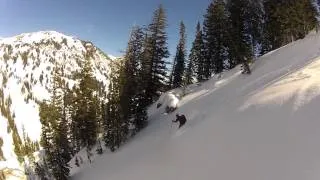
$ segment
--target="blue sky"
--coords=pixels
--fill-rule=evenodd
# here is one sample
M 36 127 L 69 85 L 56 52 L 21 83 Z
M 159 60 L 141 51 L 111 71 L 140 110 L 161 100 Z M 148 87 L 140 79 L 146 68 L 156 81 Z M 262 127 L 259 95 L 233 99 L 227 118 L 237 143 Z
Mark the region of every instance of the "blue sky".
M 64 33 L 68 35 L 79 37 L 81 39 L 91 41 L 106 53 L 117 56 L 121 55 L 121 51 L 125 50 L 129 36 L 130 30 L 133 25 L 148 25 L 151 21 L 153 12 L 161 2 L 167 11 L 168 23 L 168 44 L 171 55 L 174 55 L 178 39 L 179 23 L 182 19 L 186 24 L 188 40 L 188 50 L 194 38 L 195 29 L 197 21 L 202 21 L 207 7 L 212 0 L 0 0 L 0 37 L 7 37 L 16 35 L 21 33 L 48 30 L 53 30 Z

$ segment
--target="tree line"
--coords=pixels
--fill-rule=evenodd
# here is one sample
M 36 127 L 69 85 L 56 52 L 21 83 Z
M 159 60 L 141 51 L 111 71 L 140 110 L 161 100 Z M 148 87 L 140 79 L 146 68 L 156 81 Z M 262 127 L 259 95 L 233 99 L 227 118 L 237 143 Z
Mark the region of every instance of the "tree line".
M 233 68 L 241 64 L 243 74 L 251 74 L 250 64 L 257 57 L 293 41 L 304 37 L 312 30 L 317 27 L 317 20 L 318 12 L 312 1 L 308 0 L 215 0 L 210 3 L 204 16 L 203 24 L 197 23 L 195 37 L 188 56 L 186 48 L 186 28 L 182 20 L 180 24 L 179 40 L 173 61 L 170 63 L 167 41 L 167 21 L 166 12 L 161 4 L 154 12 L 151 23 L 145 27 L 133 26 L 123 59 L 112 61 L 110 66 L 111 70 L 109 87 L 105 87 L 94 79 L 90 63 L 91 57 L 90 51 L 86 53 L 82 70 L 77 76 L 80 80 L 79 86 L 69 90 L 63 75 L 63 68 L 56 67 L 53 77 L 52 96 L 50 100 L 40 104 L 40 116 L 42 127 L 41 145 L 46 153 L 43 163 L 36 163 L 36 173 L 44 179 L 52 177 L 59 179 L 67 179 L 69 175 L 69 160 L 84 147 L 90 151 L 94 146 L 99 154 L 103 153 L 101 142 L 113 152 L 137 133 L 147 126 L 148 122 L 147 107 L 151 104 L 164 92 L 172 88 L 178 88 L 193 83 L 208 80 L 211 76 Z M 104 93 L 104 88 L 108 88 L 108 94 Z M 76 163 L 78 166 L 80 161 L 76 159 Z
M 169 55 L 166 42 L 167 38 L 165 30 L 166 26 L 166 19 L 164 10 L 161 5 L 154 13 L 152 21 L 146 29 L 137 26 L 133 28 L 130 37 L 124 58 L 110 62 L 111 73 L 109 79 L 108 94 L 104 93 L 103 86 L 94 78 L 90 62 L 92 58 L 91 52 L 86 52 L 83 62 L 83 67 L 81 71 L 74 79 L 79 79 L 79 85 L 70 90 L 64 78 L 64 67 L 55 66 L 52 82 L 52 96 L 49 101 L 45 101 L 40 104 L 40 117 L 42 125 L 41 145 L 45 151 L 45 159 L 41 162 L 36 162 L 35 169 L 37 175 L 44 179 L 67 179 L 69 175 L 69 162 L 81 149 L 86 148 L 88 153 L 95 147 L 98 154 L 103 153 L 101 139 L 104 143 L 105 147 L 109 148 L 112 152 L 116 150 L 131 137 L 147 126 L 147 106 L 151 104 L 160 94 L 160 92 L 166 90 L 166 59 Z M 79 165 L 79 159 L 75 158 L 76 165 Z
M 185 52 L 185 28 L 182 21 L 180 27 L 180 40 L 177 47 L 177 52 L 172 64 L 172 69 L 169 84 L 171 88 L 179 87 L 196 82 L 201 82 L 208 79 L 214 74 L 219 74 L 225 70 L 229 70 L 240 64 L 241 64 L 243 74 L 251 74 L 250 65 L 257 57 L 296 40 L 304 38 L 310 31 L 315 29 L 318 25 L 317 19 L 318 15 L 317 2 L 312 0 L 215 0 L 210 3 L 204 16 L 203 26 L 198 21 L 195 37 L 188 58 Z

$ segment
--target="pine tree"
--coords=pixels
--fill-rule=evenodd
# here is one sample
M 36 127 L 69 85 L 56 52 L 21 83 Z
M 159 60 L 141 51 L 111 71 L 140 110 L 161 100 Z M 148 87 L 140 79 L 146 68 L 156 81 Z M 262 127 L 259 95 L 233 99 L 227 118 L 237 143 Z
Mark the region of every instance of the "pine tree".
M 224 66 L 225 61 L 228 60 L 229 52 L 230 47 L 228 45 L 230 26 L 229 20 L 224 0 L 218 0 L 211 3 L 208 8 L 204 23 L 206 45 L 208 62 L 210 62 L 210 75 L 212 71 L 216 74 L 221 73 L 225 67 Z M 208 74 L 207 77 L 208 79 Z
M 289 1 L 281 0 L 277 1 L 273 0 L 264 0 L 265 17 L 265 21 L 264 40 L 263 47 L 265 52 L 278 48 L 293 41 L 297 39 L 303 38 L 313 29 L 317 27 L 318 23 L 316 17 L 318 16 L 318 12 L 312 1 L 308 0 L 295 0 Z
M 152 23 L 148 25 L 144 46 L 143 61 L 142 65 L 143 71 L 143 75 L 146 82 L 145 87 L 146 98 L 147 104 L 152 103 L 160 94 L 158 93 L 165 91 L 166 87 L 166 81 L 167 77 L 166 68 L 166 64 L 168 64 L 165 59 L 169 57 L 169 54 L 167 46 L 167 35 L 165 31 L 167 25 L 165 12 L 161 4 L 154 13 Z
M 250 41 L 251 49 L 252 52 L 254 57 L 261 55 L 261 50 L 260 46 L 262 43 L 263 37 L 264 19 L 265 13 L 264 15 L 263 0 L 258 0 L 254 1 L 249 1 L 248 8 L 248 19 L 247 23 L 248 29 L 248 33 L 250 36 L 251 43 Z
M 213 53 L 214 47 L 213 48 L 214 42 L 214 38 L 212 34 L 210 33 L 213 31 L 212 27 L 213 21 L 212 17 L 213 9 L 214 2 L 211 2 L 207 9 L 207 12 L 204 17 L 203 28 L 204 34 L 204 38 L 203 38 L 205 45 L 205 54 L 204 71 L 203 73 L 204 77 L 206 80 L 210 78 L 213 70 L 213 66 L 212 62 L 214 61 L 213 59 L 214 51 Z
M 47 180 L 49 179 L 47 173 L 47 171 L 46 167 L 39 162 L 36 162 L 35 165 L 35 174 L 42 180 Z
M 312 30 L 317 26 L 318 22 L 316 18 L 319 15 L 314 3 L 313 0 L 296 0 L 289 3 L 289 12 L 288 16 L 290 20 L 290 32 L 293 37 L 294 40 L 303 38 Z
M 97 88 L 97 81 L 93 78 L 91 66 L 90 61 L 90 52 L 86 53 L 84 65 L 80 74 L 81 80 L 80 78 L 79 88 L 76 90 L 77 92 L 75 113 L 73 121 L 76 123 L 76 127 L 78 132 L 75 132 L 80 140 L 82 147 L 91 147 L 96 144 L 97 136 L 98 124 L 96 108 L 97 107 L 96 102 L 98 101 L 94 93 Z
M 69 162 L 71 158 L 71 151 L 72 151 L 70 146 L 69 137 L 71 136 L 69 131 L 68 124 L 70 119 L 68 116 L 68 107 L 67 94 L 68 88 L 66 83 L 63 79 L 64 75 L 64 66 L 60 67 L 59 69 L 56 65 L 55 72 L 53 82 L 55 90 L 54 94 L 53 92 L 52 102 L 58 112 L 56 113 L 58 114 L 56 134 L 56 145 L 59 149 L 62 157 L 65 162 Z
M 46 102 L 42 102 L 39 106 L 39 112 L 40 120 L 42 125 L 41 134 L 41 142 L 40 140 L 41 145 L 46 151 L 50 151 L 53 145 L 53 133 L 52 128 L 53 130 L 52 124 L 53 126 L 52 117 L 53 111 L 51 111 L 51 106 Z
M 230 56 L 236 64 L 242 64 L 243 68 L 243 73 L 248 74 L 252 73 L 248 64 L 252 61 L 253 55 L 251 44 L 251 37 L 250 30 L 248 24 L 250 24 L 249 9 L 249 0 L 229 0 L 228 3 L 228 9 L 230 13 L 231 29 L 231 37 L 233 41 L 233 45 L 230 49 Z
M 123 124 L 124 122 L 127 126 L 124 128 L 128 129 L 130 122 L 135 128 L 137 125 L 133 119 L 137 107 L 135 101 L 138 101 L 135 97 L 141 89 L 142 84 L 140 84 L 139 77 L 141 74 L 139 71 L 139 62 L 141 62 L 143 50 L 143 46 L 144 34 L 143 29 L 137 26 L 132 29 L 132 30 L 124 59 L 124 65 L 120 73 L 120 101 L 122 118 Z
M 185 26 L 183 22 L 181 22 L 180 25 L 180 39 L 178 44 L 174 62 L 173 73 L 173 88 L 181 87 L 183 84 L 183 77 L 185 69 L 186 49 L 186 41 Z
M 143 92 L 139 92 L 141 93 L 136 94 L 134 103 L 135 107 L 133 122 L 135 128 L 135 132 L 134 133 L 138 132 L 145 127 L 146 127 L 148 122 L 147 107 L 145 94 Z
M 59 112 L 52 102 L 51 104 L 42 103 L 40 106 L 40 116 L 42 124 L 42 131 L 41 142 L 43 147 L 45 151 L 45 159 L 48 163 L 48 169 L 50 169 L 50 174 L 52 173 L 53 176 L 57 179 L 68 179 L 69 174 L 69 170 L 67 162 L 63 157 L 62 154 L 62 150 L 58 145 L 57 139 L 56 137 L 58 136 L 57 132 L 57 120 L 59 117 Z
M 271 50 L 281 46 L 281 42 L 280 38 L 281 32 L 280 15 L 278 9 L 281 4 L 280 5 L 281 2 L 277 0 L 266 0 L 264 1 L 265 21 L 263 33 L 263 45 L 262 43 L 263 49 L 263 53 L 269 52 Z
M 42 125 L 42 130 L 41 143 L 45 150 L 46 159 L 48 162 L 49 168 L 56 179 L 67 179 L 69 175 L 69 168 L 68 161 L 71 159 L 68 138 L 66 133 L 67 131 L 67 127 L 65 117 L 63 112 L 63 108 L 64 100 L 62 91 L 64 82 L 62 82 L 60 77 L 59 70 L 56 65 L 56 67 L 53 79 L 53 86 L 52 93 L 51 102 L 47 104 L 46 102 L 40 104 L 40 117 Z
M 68 107 L 71 120 L 70 125 L 70 131 L 71 137 L 70 135 L 72 149 L 72 153 L 73 155 L 81 150 L 82 146 L 81 147 L 80 131 L 79 126 L 80 128 L 80 123 L 78 120 L 78 116 L 77 114 L 79 105 L 77 104 L 79 100 L 78 101 L 78 96 L 80 96 L 76 93 L 79 91 L 78 88 L 74 87 L 73 89 L 68 91 L 67 95 L 67 99 L 66 99 L 70 104 L 69 109 Z
M 103 135 L 104 129 L 103 127 L 104 123 L 105 112 L 106 94 L 106 89 L 105 85 L 101 82 L 99 82 L 97 88 L 99 88 L 95 91 L 97 91 L 96 95 L 94 99 L 95 100 L 94 104 L 96 105 L 97 124 L 98 128 L 97 132 L 99 136 L 98 142 L 100 142 L 101 138 L 102 133 Z
M 205 67 L 206 63 L 205 59 L 205 48 L 203 40 L 203 34 L 200 25 L 200 23 L 198 22 L 196 30 L 196 36 L 191 48 L 189 57 L 188 74 L 191 74 L 187 76 L 192 76 L 193 72 L 194 72 L 198 81 L 199 82 L 203 82 L 201 81 L 205 80 Z
M 185 73 L 185 77 L 184 84 L 187 85 L 191 84 L 193 83 L 194 69 L 194 61 L 193 63 L 192 59 L 189 58 L 189 60 L 187 64 L 187 67 Z
M 105 146 L 109 148 L 112 152 L 116 150 L 116 148 L 119 148 L 121 143 L 123 139 L 121 131 L 123 130 L 122 127 L 121 119 L 120 112 L 121 114 L 120 108 L 121 110 L 120 103 L 120 72 L 123 65 L 122 64 L 122 60 L 118 60 L 121 62 L 117 62 L 113 61 L 111 65 L 110 83 L 109 85 L 107 99 L 108 101 L 106 105 L 104 125 L 104 136 Z
M 22 125 L 22 130 L 23 144 L 20 146 L 22 153 L 23 156 L 27 156 L 29 161 L 30 162 L 34 162 L 35 158 L 34 159 L 33 153 L 36 152 L 36 147 L 34 147 L 34 142 L 32 142 L 30 138 L 26 132 L 25 129 L 24 125 Z
M 71 160 L 71 156 L 72 152 L 69 140 L 69 135 L 68 120 L 66 116 L 66 114 L 62 114 L 62 116 L 61 120 L 58 125 L 58 137 L 57 142 L 58 140 L 58 146 L 60 147 L 62 158 L 67 162 L 69 162 Z M 62 108 L 65 109 L 65 107 Z
M 62 157 L 63 155 L 61 150 L 56 149 L 56 150 L 53 151 L 51 157 L 52 155 L 52 164 L 51 168 L 53 175 L 56 179 L 63 180 L 67 180 L 69 176 L 70 171 L 69 168 L 68 161 L 67 163 L 63 157 Z
M 173 82 L 174 76 L 173 76 L 176 64 L 176 58 L 174 58 L 172 63 L 171 64 L 171 69 L 169 77 L 169 82 L 167 86 L 169 87 L 167 89 L 169 90 L 173 88 Z
M 133 133 L 133 135 L 138 132 L 142 129 L 147 126 L 148 122 L 148 116 L 147 112 L 148 102 L 145 89 L 144 88 L 144 72 L 142 68 L 143 61 L 143 57 L 139 62 L 139 66 L 137 76 L 137 82 L 136 89 L 137 87 L 137 92 L 134 97 L 134 104 L 133 102 L 134 111 L 133 124 L 135 129 Z

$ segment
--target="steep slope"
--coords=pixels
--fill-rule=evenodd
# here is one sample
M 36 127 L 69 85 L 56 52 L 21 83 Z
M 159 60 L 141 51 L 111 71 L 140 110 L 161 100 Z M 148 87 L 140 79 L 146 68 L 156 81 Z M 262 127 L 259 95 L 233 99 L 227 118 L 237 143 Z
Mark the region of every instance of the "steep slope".
M 251 76 L 241 74 L 238 69 L 234 69 L 210 80 L 200 85 L 192 85 L 185 90 L 186 95 L 180 100 L 177 112 L 185 114 L 188 120 L 184 128 L 177 130 L 176 125 L 170 124 L 175 114 L 163 115 L 164 107 L 157 109 L 155 104 L 149 109 L 150 119 L 150 125 L 131 142 L 114 154 L 108 154 L 96 159 L 94 163 L 82 171 L 73 175 L 73 179 L 78 180 L 94 179 L 125 180 L 134 179 L 173 180 L 177 179 L 190 180 L 198 179 L 241 180 L 315 180 L 320 178 L 320 140 L 320 124 L 319 120 L 320 90 L 319 82 L 320 76 L 320 35 L 314 33 L 302 40 L 297 41 L 270 53 L 260 58 L 255 62 Z M 182 94 L 180 88 L 167 93 L 177 95 Z
M 25 129 L 26 135 L 35 143 L 39 142 L 41 130 L 41 125 L 39 118 L 38 103 L 50 99 L 52 76 L 55 68 L 64 68 L 64 77 L 62 77 L 68 85 L 70 89 L 77 85 L 79 79 L 76 74 L 80 71 L 88 55 L 91 62 L 93 72 L 96 79 L 107 88 L 108 82 L 108 78 L 110 58 L 93 45 L 92 43 L 83 41 L 54 31 L 42 31 L 40 32 L 22 34 L 11 38 L 5 38 L 0 40 L 0 105 L 1 109 L 0 124 L 0 137 L 3 142 L 0 148 L 0 170 L 4 168 L 17 168 L 18 166 L 14 150 L 14 139 L 23 139 L 23 128 Z

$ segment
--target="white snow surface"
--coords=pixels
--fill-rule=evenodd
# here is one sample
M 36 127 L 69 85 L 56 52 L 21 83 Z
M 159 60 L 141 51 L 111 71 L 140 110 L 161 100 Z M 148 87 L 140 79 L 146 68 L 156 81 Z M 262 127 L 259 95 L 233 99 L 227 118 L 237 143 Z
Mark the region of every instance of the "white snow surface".
M 109 54 L 108 56 L 111 60 L 115 60 L 119 57 L 114 56 Z
M 12 102 L 10 106 L 10 112 L 15 114 L 14 120 L 22 140 L 22 127 L 23 125 L 28 136 L 33 140 L 40 141 L 41 125 L 39 118 L 38 102 L 50 99 L 50 93 L 53 68 L 63 66 L 65 75 L 63 78 L 68 84 L 71 89 L 77 83 L 71 76 L 80 71 L 85 59 L 84 55 L 88 50 L 88 48 L 94 48 L 91 62 L 94 76 L 107 87 L 109 82 L 107 75 L 109 74 L 109 59 L 97 48 L 93 46 L 90 42 L 84 42 L 78 39 L 53 31 L 41 31 L 39 32 L 22 34 L 14 37 L 0 39 L 0 89 L 4 95 L 4 100 L 11 98 Z M 0 161 L 0 169 L 7 168 L 15 169 L 20 168 L 13 150 L 13 143 L 11 133 L 7 132 L 8 121 L 2 113 L 0 116 L 0 137 L 5 141 L 2 150 L 6 161 Z M 28 101 L 25 99 L 32 94 Z M 25 52 L 26 58 L 22 58 Z M 41 81 L 41 75 L 43 80 Z
M 173 91 L 162 94 L 159 98 L 156 104 L 161 104 L 161 108 L 160 106 L 159 108 L 163 109 L 168 106 L 169 107 L 175 108 L 178 107 L 179 99 L 177 96 L 177 90 L 173 90 Z M 152 108 L 148 109 L 151 110 L 152 110 Z
M 319 118 L 320 96 L 320 34 L 312 33 L 304 39 L 292 43 L 284 47 L 269 53 L 257 60 L 253 65 L 251 75 L 242 75 L 238 68 L 223 73 L 220 78 L 216 77 L 198 86 L 192 85 L 186 89 L 187 95 L 182 98 L 176 111 L 186 115 L 188 121 L 183 129 L 177 130 L 176 125 L 171 126 L 171 121 L 176 114 L 162 115 L 163 111 L 156 108 L 156 103 L 149 110 L 150 121 L 149 126 L 118 151 L 114 153 L 107 152 L 103 155 L 98 157 L 81 171 L 73 171 L 72 179 L 77 180 L 135 180 L 139 179 L 166 180 L 236 180 L 320 180 L 320 123 Z

